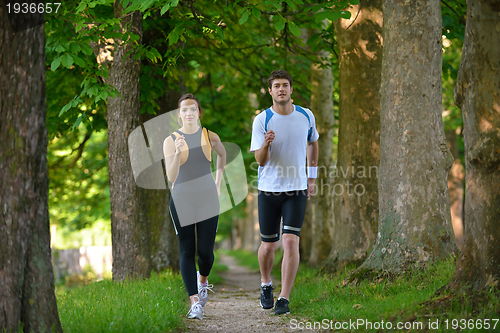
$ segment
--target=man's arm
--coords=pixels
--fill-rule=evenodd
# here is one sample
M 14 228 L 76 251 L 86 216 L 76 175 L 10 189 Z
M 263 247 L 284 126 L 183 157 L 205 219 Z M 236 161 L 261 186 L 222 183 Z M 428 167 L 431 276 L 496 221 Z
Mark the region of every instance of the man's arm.
M 307 163 L 308 167 L 317 167 L 318 160 L 319 154 L 319 148 L 318 141 L 314 141 L 316 142 L 308 142 L 307 151 Z M 308 178 L 308 192 L 307 196 L 308 198 L 312 196 L 315 190 L 315 179 L 317 178 Z
M 256 150 L 255 153 L 255 157 L 258 164 L 263 167 L 267 164 L 270 159 L 270 147 L 275 137 L 275 135 L 274 131 L 270 130 L 265 135 L 264 143 L 263 144 L 260 149 Z

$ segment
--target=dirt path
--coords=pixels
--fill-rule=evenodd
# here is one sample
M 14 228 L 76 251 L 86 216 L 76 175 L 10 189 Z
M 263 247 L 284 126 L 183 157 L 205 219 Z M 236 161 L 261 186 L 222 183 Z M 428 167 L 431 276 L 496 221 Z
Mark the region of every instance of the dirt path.
M 225 279 L 224 283 L 214 286 L 215 293 L 209 292 L 208 302 L 204 308 L 204 315 L 203 320 L 192 320 L 186 319 L 190 332 L 240 332 L 244 333 L 257 332 L 293 332 L 298 330 L 291 330 L 290 320 L 295 316 L 289 314 L 280 316 L 275 316 L 273 310 L 265 310 L 261 308 L 259 303 L 260 295 L 260 272 L 252 272 L 248 269 L 237 264 L 234 258 L 226 255 L 220 255 L 220 262 L 229 267 L 228 271 L 220 275 Z M 278 295 L 276 292 L 280 290 L 280 286 L 276 285 L 278 281 L 273 281 L 275 284 L 275 300 Z M 307 332 L 303 330 L 299 332 Z

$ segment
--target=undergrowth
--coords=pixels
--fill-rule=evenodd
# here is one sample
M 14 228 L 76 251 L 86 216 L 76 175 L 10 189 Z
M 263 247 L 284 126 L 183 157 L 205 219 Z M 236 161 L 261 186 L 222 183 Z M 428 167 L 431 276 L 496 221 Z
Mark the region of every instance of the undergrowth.
M 425 269 L 418 269 L 400 274 L 378 274 L 369 279 L 354 280 L 349 283 L 347 278 L 357 267 L 349 266 L 332 274 L 323 273 L 318 269 L 309 267 L 305 264 L 300 264 L 290 299 L 290 310 L 293 317 L 302 319 L 289 319 L 291 329 L 310 329 L 318 331 L 359 332 L 367 331 L 380 332 L 453 332 L 458 331 L 467 332 L 482 331 L 500 332 L 500 293 L 494 289 L 477 293 L 472 296 L 460 296 L 442 292 L 436 297 L 436 291 L 445 285 L 452 279 L 455 269 L 455 259 L 451 258 L 434 264 Z M 240 263 L 253 269 L 259 265 L 256 254 L 239 251 L 230 251 Z M 484 329 L 486 321 L 489 323 L 489 329 Z M 280 267 L 275 263 L 273 271 Z

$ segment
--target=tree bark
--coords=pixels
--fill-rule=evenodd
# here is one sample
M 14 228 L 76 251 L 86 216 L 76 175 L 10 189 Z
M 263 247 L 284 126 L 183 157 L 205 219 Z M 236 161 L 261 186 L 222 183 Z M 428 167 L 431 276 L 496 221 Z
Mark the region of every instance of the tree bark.
M 253 218 L 251 226 L 249 229 L 253 230 L 253 247 L 252 251 L 256 253 L 257 253 L 259 248 L 261 244 L 261 239 L 259 222 L 258 217 L 258 192 L 256 188 L 252 189 L 251 189 L 253 197 L 252 205 L 251 208 L 253 211 Z
M 306 212 L 301 230 L 299 244 L 299 257 L 301 262 L 308 262 L 311 256 L 313 231 L 313 222 L 314 218 L 313 213 L 312 200 L 308 200 L 306 204 Z
M 257 199 L 257 192 L 250 189 L 250 191 L 247 195 L 246 200 L 246 219 L 240 219 L 234 224 L 237 224 L 237 234 L 236 249 L 239 243 L 240 248 L 247 251 L 254 251 L 255 247 L 254 243 L 257 236 L 257 234 L 255 229 L 256 225 L 258 229 L 258 218 L 254 203 Z M 258 235 L 260 241 L 260 233 Z
M 107 82 L 115 87 L 122 95 L 114 98 L 108 97 L 107 102 L 108 144 L 108 159 L 110 186 L 111 222 L 113 258 L 113 279 L 119 281 L 129 277 L 138 278 L 149 278 L 151 269 L 150 231 L 148 222 L 144 191 L 135 184 L 128 149 L 128 136 L 136 127 L 140 126 L 140 95 L 139 88 L 140 66 L 139 60 L 133 60 L 133 53 L 126 57 L 127 52 L 131 51 L 133 47 L 129 42 L 121 45 L 122 41 L 116 40 L 112 61 L 109 65 L 109 75 Z M 142 36 L 142 15 L 138 11 L 121 19 L 122 32 L 129 28 L 136 35 Z M 123 8 L 117 0 L 114 5 L 115 17 L 120 18 Z
M 147 214 L 147 218 L 150 228 L 150 237 L 151 259 L 152 269 L 157 272 L 169 269 L 176 271 L 180 271 L 180 262 L 179 245 L 169 210 L 170 192 L 169 187 L 165 190 L 140 189 L 145 197 Z M 160 111 L 155 115 L 145 113 L 141 114 L 140 121 L 142 124 L 164 113 L 177 109 L 177 102 L 180 97 L 180 93 L 170 90 L 163 96 L 159 100 Z
M 378 228 L 378 181 L 377 172 L 380 161 L 380 89 L 382 61 L 382 27 L 383 23 L 382 0 L 370 0 L 350 9 L 352 16 L 350 20 L 338 19 L 335 24 L 339 54 L 339 83 L 340 87 L 338 159 L 335 182 L 333 187 L 334 227 L 334 236 L 333 247 L 325 266 L 326 270 L 335 270 L 351 262 L 362 262 L 372 250 Z
M 442 121 L 441 86 L 441 32 L 442 28 L 440 2 L 436 0 L 419 0 L 406 3 L 396 0 L 384 0 L 384 16 L 382 76 L 381 87 L 381 131 L 380 144 L 381 156 L 379 174 L 379 229 L 373 251 L 356 273 L 366 270 L 382 270 L 394 272 L 427 266 L 431 262 L 445 258 L 458 251 L 452 232 L 447 179 L 453 160 L 447 145 Z
M 261 240 L 258 216 L 258 201 L 257 180 L 251 182 L 246 199 L 246 218 L 241 220 L 237 223 L 236 234 L 236 238 L 235 247 L 239 245 L 242 249 L 256 253 L 261 244 Z M 248 94 L 248 99 L 251 107 L 255 110 L 259 109 L 259 105 L 257 95 L 253 94 Z M 258 167 L 257 163 L 254 159 L 250 166 L 252 170 L 257 171 Z
M 464 214 L 464 248 L 458 259 L 454 277 L 450 285 L 457 290 L 463 289 L 476 290 L 492 286 L 499 287 L 500 273 L 500 248 L 497 243 L 500 238 L 500 194 L 498 186 L 500 182 L 500 94 L 500 34 L 500 2 L 491 0 L 467 1 L 467 20 L 463 52 L 455 94 L 455 99 L 463 114 L 466 180 L 466 188 Z
M 48 204 L 47 137 L 46 119 L 45 54 L 44 24 L 16 32 L 11 29 L 4 5 L 0 7 L 0 198 L 0 331 L 17 332 L 20 324 L 26 332 L 62 332 L 54 290 L 54 278 L 51 257 Z
M 311 109 L 315 116 L 317 130 L 319 134 L 318 143 L 319 147 L 318 170 L 318 177 L 316 180 L 316 193 L 312 198 L 312 203 L 308 208 L 308 212 L 307 216 L 311 218 L 311 226 L 312 226 L 310 255 L 308 263 L 313 266 L 319 266 L 328 256 L 332 246 L 332 232 L 331 230 L 333 217 L 331 187 L 331 181 L 329 177 L 329 171 L 332 164 L 332 144 L 334 124 L 333 96 L 333 76 L 331 67 L 321 68 L 319 64 L 311 64 Z M 318 52 L 318 59 L 324 58 L 329 59 L 330 53 L 326 51 L 322 50 Z
M 464 169 L 461 160 L 460 161 L 457 145 L 457 135 L 454 130 L 445 131 L 449 147 L 454 159 L 450 174 L 448 176 L 448 188 L 450 199 L 451 219 L 456 241 L 459 249 L 462 250 L 463 246 L 463 191 Z

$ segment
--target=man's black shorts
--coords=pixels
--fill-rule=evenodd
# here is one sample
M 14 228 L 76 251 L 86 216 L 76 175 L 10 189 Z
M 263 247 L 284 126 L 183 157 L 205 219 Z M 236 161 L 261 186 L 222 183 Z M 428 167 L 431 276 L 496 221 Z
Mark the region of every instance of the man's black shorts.
M 307 190 L 292 191 L 284 192 L 267 192 L 258 190 L 258 209 L 261 238 L 263 242 L 275 242 L 279 240 L 280 236 L 279 232 L 281 220 L 283 217 L 283 228 L 282 233 L 291 233 L 300 236 L 300 231 L 303 224 L 305 214 L 307 199 Z

